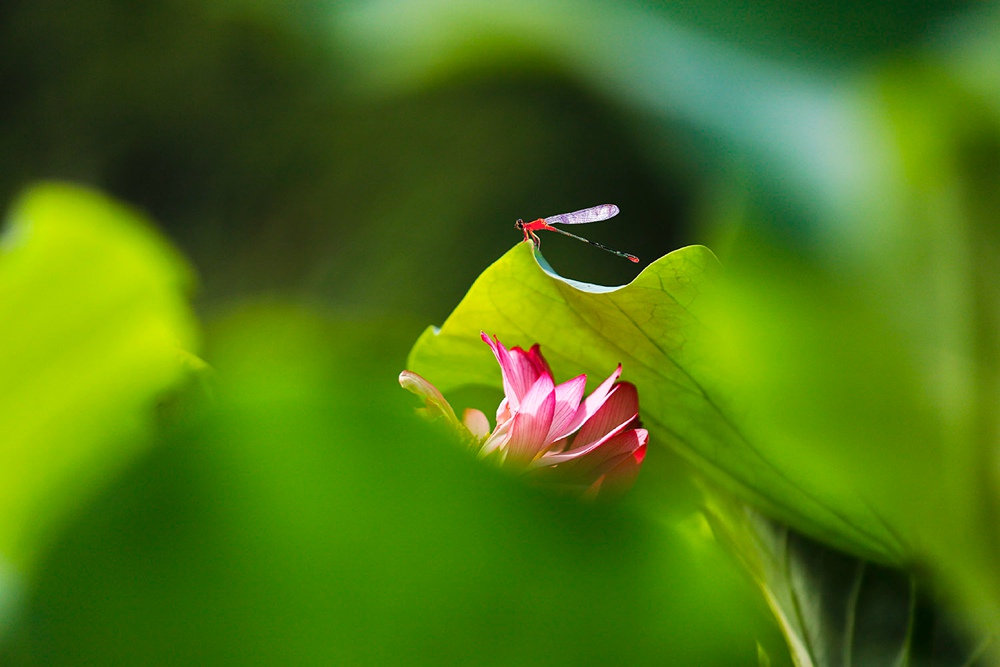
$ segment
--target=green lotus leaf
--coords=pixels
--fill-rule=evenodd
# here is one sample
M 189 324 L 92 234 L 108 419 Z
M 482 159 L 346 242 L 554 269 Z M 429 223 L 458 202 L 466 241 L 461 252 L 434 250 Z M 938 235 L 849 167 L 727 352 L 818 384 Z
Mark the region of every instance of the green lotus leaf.
M 902 562 L 907 556 L 896 531 L 839 474 L 817 476 L 816 467 L 801 454 L 810 447 L 819 448 L 829 443 L 790 442 L 775 424 L 781 419 L 761 408 L 744 390 L 755 372 L 785 380 L 741 354 L 755 340 L 731 303 L 741 292 L 724 279 L 721 265 L 710 250 L 699 245 L 679 249 L 648 265 L 634 281 L 618 289 L 588 285 L 557 276 L 527 243 L 518 245 L 485 271 L 442 327 L 426 329 L 412 350 L 408 366 L 446 392 L 468 384 L 500 385 L 500 375 L 488 348 L 479 339 L 480 329 L 510 345 L 540 344 L 559 381 L 585 371 L 590 382 L 602 380 L 620 361 L 624 367 L 623 378 L 639 387 L 641 419 L 652 433 L 652 448 L 667 446 L 679 452 L 708 478 L 776 518 L 829 543 L 882 562 Z

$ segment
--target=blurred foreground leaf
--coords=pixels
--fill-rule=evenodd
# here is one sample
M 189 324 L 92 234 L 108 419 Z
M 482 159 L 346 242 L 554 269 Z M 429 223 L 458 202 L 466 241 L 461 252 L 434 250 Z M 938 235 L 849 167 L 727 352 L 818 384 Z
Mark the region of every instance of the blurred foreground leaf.
M 197 360 L 189 354 L 196 340 L 196 324 L 186 298 L 193 277 L 182 259 L 138 214 L 96 193 L 65 185 L 43 185 L 30 190 L 13 209 L 0 240 L 0 450 L 0 558 L 25 573 L 62 520 L 147 444 L 156 398 L 181 379 Z
M 292 304 L 273 304 L 245 309 L 209 328 L 207 355 L 219 377 L 215 400 L 168 432 L 164 442 L 85 514 L 47 559 L 8 664 L 196 664 L 575 665 L 598 664 L 755 665 L 757 639 L 780 656 L 780 641 L 750 583 L 711 538 L 632 515 L 622 506 L 586 505 L 531 490 L 473 459 L 413 414 L 416 401 L 395 380 L 412 333 L 395 323 L 345 324 Z
M 840 247 L 834 247 L 836 265 L 850 269 L 862 284 L 854 291 L 896 324 L 901 348 L 906 349 L 916 382 L 937 422 L 929 433 L 917 428 L 918 439 L 896 445 L 897 482 L 884 486 L 881 493 L 893 495 L 915 461 L 934 472 L 910 485 L 925 492 L 899 497 L 900 506 L 918 498 L 919 503 L 896 511 L 909 513 L 921 546 L 943 570 L 986 631 L 1000 627 L 1000 520 L 1000 468 L 996 464 L 1000 441 L 997 398 L 1000 394 L 1000 224 L 1000 97 L 996 83 L 995 56 L 999 23 L 995 14 L 972 15 L 954 35 L 947 58 L 899 58 L 865 77 L 860 100 L 871 120 L 873 163 L 880 152 L 885 163 L 849 203 L 830 228 Z

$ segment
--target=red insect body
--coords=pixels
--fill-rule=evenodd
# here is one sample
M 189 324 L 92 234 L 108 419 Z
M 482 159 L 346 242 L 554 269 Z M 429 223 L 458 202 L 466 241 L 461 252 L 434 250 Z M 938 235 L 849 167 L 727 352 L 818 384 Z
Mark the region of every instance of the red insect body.
M 521 223 L 520 227 L 524 234 L 524 241 L 532 240 L 535 243 L 536 247 L 540 244 L 540 241 L 534 232 L 539 230 L 543 230 L 547 229 L 553 231 L 560 231 L 548 225 L 544 219 L 538 219 L 527 223 Z

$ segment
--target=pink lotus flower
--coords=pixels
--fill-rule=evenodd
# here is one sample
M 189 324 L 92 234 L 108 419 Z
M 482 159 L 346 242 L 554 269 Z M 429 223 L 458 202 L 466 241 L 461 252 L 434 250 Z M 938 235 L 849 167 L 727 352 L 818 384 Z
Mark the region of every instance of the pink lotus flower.
M 501 368 L 505 397 L 498 407 L 495 427 L 491 433 L 487 417 L 480 410 L 466 409 L 460 422 L 450 405 L 433 385 L 415 373 L 403 370 L 399 379 L 402 386 L 423 397 L 428 417 L 444 417 L 482 457 L 493 460 L 503 467 L 526 475 L 539 482 L 592 497 L 622 493 L 633 485 L 645 456 L 648 434 L 638 421 L 638 398 L 635 386 L 627 382 L 617 382 L 622 370 L 621 365 L 589 396 L 584 400 L 586 376 L 581 375 L 556 386 L 552 373 L 537 344 L 527 351 L 517 347 L 508 350 L 496 339 L 482 333 L 482 338 L 491 348 Z

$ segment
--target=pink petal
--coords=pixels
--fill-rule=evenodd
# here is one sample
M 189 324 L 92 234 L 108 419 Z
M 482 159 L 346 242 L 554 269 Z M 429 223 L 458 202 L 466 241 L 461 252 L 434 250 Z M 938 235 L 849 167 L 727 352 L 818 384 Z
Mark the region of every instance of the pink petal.
M 482 331 L 481 337 L 491 348 L 501 368 L 505 394 L 514 410 L 518 410 L 522 399 L 536 380 L 538 376 L 534 364 L 523 350 L 513 356 L 495 336 L 492 340 Z
M 480 410 L 469 408 L 464 411 L 463 418 L 463 422 L 472 434 L 478 439 L 482 439 L 489 435 L 490 431 L 489 421 L 484 413 Z
M 556 405 L 551 426 L 546 439 L 550 442 L 561 440 L 564 436 L 560 435 L 573 419 L 578 411 L 585 389 L 586 375 L 581 375 L 555 387 Z
M 555 394 L 552 378 L 547 375 L 541 375 L 524 397 L 521 406 L 512 419 L 511 436 L 507 446 L 507 454 L 506 461 L 516 466 L 527 465 L 549 444 L 546 438 L 550 428 L 555 408 Z
M 425 404 L 428 415 L 432 418 L 443 416 L 447 419 L 457 424 L 458 420 L 451 406 L 436 387 L 419 375 L 405 369 L 399 376 L 399 381 L 401 386 L 424 399 Z
M 623 370 L 620 363 L 615 371 L 584 400 L 571 421 L 567 423 L 560 433 L 554 434 L 554 439 L 560 439 L 569 435 L 578 429 L 603 406 Z
M 495 451 L 504 449 L 511 437 L 511 430 L 516 419 L 510 419 L 498 426 L 482 445 L 478 454 L 479 458 L 484 458 L 489 456 Z
M 553 376 L 550 366 L 541 353 L 540 349 L 540 345 L 536 343 L 530 349 L 527 353 L 528 355 L 533 361 L 540 374 L 547 374 Z
M 529 388 L 541 375 L 546 374 L 551 376 L 551 372 L 547 372 L 547 364 L 539 363 L 536 358 L 521 348 L 514 346 L 509 353 L 514 363 L 516 371 L 525 381 Z
M 579 474 L 594 479 L 605 475 L 624 461 L 630 460 L 639 465 L 644 457 L 649 433 L 644 429 L 628 429 L 605 441 L 603 445 L 593 450 L 589 455 L 572 460 L 565 466 Z
M 600 439 L 586 444 L 580 447 L 574 447 L 560 451 L 553 449 L 531 463 L 533 468 L 551 466 L 586 457 L 612 439 L 627 431 L 632 423 L 633 419 L 628 419 L 607 433 Z
M 569 440 L 567 437 L 557 441 L 552 442 L 547 446 L 546 451 L 546 456 L 550 454 L 557 454 L 563 452 L 566 448 L 568 446 Z
M 566 485 L 588 487 L 600 481 L 624 482 L 634 467 L 634 474 L 638 475 L 638 469 L 644 456 L 648 439 L 648 432 L 644 429 L 628 429 L 609 438 L 586 455 L 563 460 L 556 465 L 543 468 L 536 468 L 538 475 L 549 481 Z M 543 461 L 551 464 L 556 457 L 544 457 L 535 462 L 536 466 Z
M 501 402 L 497 409 L 496 418 L 498 427 L 502 423 L 511 419 L 512 413 L 508 399 L 505 397 Z
M 646 444 L 643 442 L 642 446 L 604 474 L 600 481 L 600 497 L 617 496 L 623 494 L 633 486 L 639 473 L 646 451 Z
M 614 430 L 624 423 L 628 423 L 638 415 L 638 397 L 636 387 L 630 383 L 625 382 L 616 384 L 602 405 L 580 428 L 574 439 L 572 449 L 584 448 L 589 443 L 602 439 L 610 432 Z

